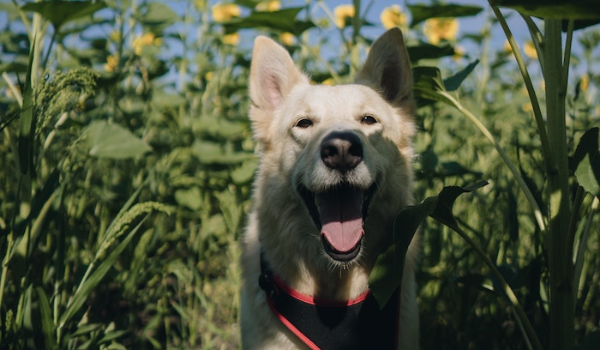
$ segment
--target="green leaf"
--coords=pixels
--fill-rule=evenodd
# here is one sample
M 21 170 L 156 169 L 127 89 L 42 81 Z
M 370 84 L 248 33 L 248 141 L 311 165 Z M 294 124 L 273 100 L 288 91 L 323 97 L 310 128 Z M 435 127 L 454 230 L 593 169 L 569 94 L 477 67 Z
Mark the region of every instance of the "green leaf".
M 90 155 L 100 158 L 117 159 L 121 159 L 132 158 L 143 154 L 151 150 L 150 146 L 134 135 L 128 130 L 119 125 L 106 122 L 107 121 L 94 121 L 89 127 L 89 132 L 91 136 L 91 144 Z
M 451 56 L 455 54 L 455 50 L 451 45 L 447 44 L 440 46 L 424 43 L 420 43 L 419 45 L 407 47 L 407 51 L 410 58 L 411 62 L 416 62 L 422 59 L 435 59 L 443 57 Z
M 22 174 L 27 174 L 33 166 L 33 158 L 34 136 L 32 133 L 36 122 L 36 118 L 34 104 L 34 96 L 33 88 L 31 85 L 31 80 L 35 47 L 36 39 L 34 38 L 31 48 L 27 70 L 26 78 L 22 94 L 23 100 L 23 104 L 20 113 L 20 131 L 18 139 L 18 148 L 20 169 Z
M 300 21 L 296 20 L 297 14 L 305 8 L 303 7 L 293 7 L 271 12 L 258 12 L 254 11 L 248 16 L 243 18 L 235 19 L 230 22 L 223 24 L 227 33 L 235 32 L 240 29 L 257 28 L 268 28 L 272 30 L 278 30 L 284 32 L 288 32 L 299 35 L 306 30 L 315 26 L 314 22 L 308 21 Z
M 522 14 L 544 18 L 565 19 L 600 19 L 600 3 L 596 0 L 491 0 L 493 6 L 507 7 L 516 10 Z
M 89 295 L 103 279 L 121 253 L 130 242 L 149 214 L 147 214 L 143 220 L 134 228 L 129 233 L 122 242 L 112 250 L 110 254 L 97 268 L 77 291 L 73 296 L 64 312 L 59 319 L 59 326 L 62 327 L 80 310 Z
M 202 203 L 202 197 L 201 192 L 199 187 L 193 185 L 193 187 L 182 189 L 177 189 L 174 194 L 175 199 L 178 204 L 186 207 L 193 211 L 197 211 L 201 209 Z
M 571 169 L 575 168 L 575 175 L 580 185 L 587 191 L 600 198 L 600 139 L 599 135 L 600 131 L 599 127 L 594 127 L 585 132 L 581 138 L 573 156 L 570 166 Z
M 179 16 L 166 4 L 161 2 L 152 2 L 140 8 L 141 15 L 137 15 L 136 17 L 143 25 L 152 27 L 152 31 L 159 33 L 176 22 L 181 20 Z
M 439 95 L 436 91 L 444 91 L 445 89 L 439 69 L 435 67 L 431 67 L 419 66 L 412 69 L 414 83 L 413 86 L 413 93 L 419 107 L 422 107 L 433 103 L 437 101 L 441 101 L 447 103 L 449 102 L 444 97 Z
M 53 1 L 45 1 L 25 4 L 20 8 L 24 11 L 33 11 L 38 13 L 43 17 L 52 23 L 56 31 L 59 31 L 60 27 L 66 23 L 73 20 L 90 15 L 108 6 L 102 1 L 73 1 L 55 0 Z
M 584 158 L 580 163 L 575 173 L 575 174 L 580 185 L 588 192 L 599 198 L 600 198 L 600 152 L 596 151 L 595 153 L 587 154 Z
M 431 216 L 432 218 L 453 229 L 458 229 L 458 225 L 452 212 L 452 208 L 455 200 L 462 194 L 471 192 L 488 184 L 489 183 L 484 180 L 465 188 L 457 186 L 452 186 L 444 187 L 438 197 L 437 205 Z
M 588 130 L 582 135 L 575 151 L 572 159 L 570 165 L 571 170 L 575 171 L 578 167 L 580 163 L 588 154 L 598 151 L 600 148 L 600 128 L 595 127 Z
M 254 159 L 250 159 L 252 160 L 245 161 L 238 167 L 231 172 L 232 182 L 237 185 L 243 185 L 249 183 L 253 178 L 255 172 L 257 168 L 257 161 Z
M 479 62 L 478 59 L 468 65 L 462 70 L 458 72 L 452 76 L 447 78 L 443 81 L 446 91 L 454 91 L 458 89 L 458 88 L 470 73 L 472 72 Z
M 379 254 L 375 265 L 369 277 L 369 286 L 380 308 L 384 307 L 395 290 L 401 283 L 407 250 L 410 243 L 420 224 L 433 212 L 437 205 L 437 197 L 429 197 L 420 204 L 403 208 L 396 217 L 394 223 L 393 243 L 386 250 Z
M 46 349 L 53 349 L 57 348 L 57 345 L 55 337 L 55 327 L 53 319 L 52 314 L 48 299 L 42 287 L 36 287 L 41 315 L 42 331 L 44 335 L 44 341 Z
M 414 26 L 430 18 L 449 17 L 464 17 L 478 15 L 484 8 L 477 6 L 465 5 L 447 4 L 443 5 L 439 4 L 433 4 L 431 5 L 407 5 L 411 13 L 412 17 L 411 26 Z

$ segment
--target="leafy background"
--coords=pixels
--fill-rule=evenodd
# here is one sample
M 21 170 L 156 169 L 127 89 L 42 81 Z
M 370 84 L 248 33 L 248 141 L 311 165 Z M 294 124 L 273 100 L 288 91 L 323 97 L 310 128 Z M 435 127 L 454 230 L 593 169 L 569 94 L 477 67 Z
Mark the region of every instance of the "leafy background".
M 372 2 L 363 3 L 357 14 L 349 3 L 316 1 L 280 3 L 243 0 L 228 4 L 203 1 L 153 1 L 135 0 L 14 2 L 0 1 L 0 165 L 0 250 L 3 257 L 0 284 L 0 342 L 5 349 L 67 348 L 72 349 L 159 349 L 164 348 L 239 349 L 239 238 L 247 211 L 256 162 L 248 119 L 247 82 L 252 38 L 258 34 L 269 35 L 282 43 L 318 84 L 351 82 L 373 39 L 392 25 L 403 28 L 418 84 L 427 84 L 433 66 L 439 68 L 448 88 L 484 122 L 514 162 L 543 209 L 546 182 L 544 164 L 531 104 L 510 49 L 494 38 L 499 26 L 486 4 L 446 6 L 437 2 L 409 6 L 392 2 L 380 13 L 373 13 Z M 545 240 L 524 197 L 492 144 L 462 114 L 442 103 L 433 103 L 420 85 L 417 139 L 417 200 L 438 194 L 445 185 L 468 185 L 484 179 L 491 184 L 456 199 L 452 210 L 462 228 L 489 256 L 516 295 L 545 347 L 549 342 L 548 275 Z M 437 221 L 427 220 L 422 224 L 423 260 L 419 276 L 422 349 L 529 349 L 519 330 L 521 321 L 498 288 L 499 284 L 469 243 Z M 576 31 L 567 99 L 568 154 L 572 155 L 584 132 L 600 124 L 599 29 L 577 22 L 583 29 Z M 581 217 L 590 217 L 591 228 L 576 304 L 576 345 L 587 350 L 600 345 L 600 266 L 598 221 L 592 195 L 584 196 Z M 537 91 L 543 96 L 544 86 L 532 41 L 520 42 Z M 475 15 L 482 19 L 464 30 L 459 26 Z M 512 21 L 520 20 L 513 10 L 503 10 Z

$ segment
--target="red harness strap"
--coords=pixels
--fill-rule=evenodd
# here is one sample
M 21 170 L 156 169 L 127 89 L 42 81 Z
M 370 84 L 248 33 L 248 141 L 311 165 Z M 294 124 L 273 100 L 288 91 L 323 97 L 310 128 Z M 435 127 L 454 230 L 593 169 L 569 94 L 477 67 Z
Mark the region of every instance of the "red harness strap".
M 336 350 L 397 349 L 398 314 L 400 303 L 400 291 L 398 287 L 384 308 L 380 309 L 371 292 L 367 291 L 356 299 L 344 302 L 327 300 L 302 294 L 290 287 L 266 268 L 266 263 L 261 256 L 261 275 L 259 279 L 259 284 L 266 294 L 267 301 L 272 311 L 283 324 L 287 328 L 312 350 Z

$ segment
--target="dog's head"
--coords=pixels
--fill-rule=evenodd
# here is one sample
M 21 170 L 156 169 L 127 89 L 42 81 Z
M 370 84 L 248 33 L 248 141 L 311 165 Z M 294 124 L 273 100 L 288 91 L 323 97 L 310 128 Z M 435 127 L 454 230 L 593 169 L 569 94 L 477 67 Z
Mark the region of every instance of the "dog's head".
M 250 76 L 251 120 L 261 156 L 261 162 L 257 176 L 255 199 L 271 212 L 257 213 L 269 217 L 262 225 L 270 225 L 265 230 L 281 231 L 278 237 L 261 237 L 262 241 L 273 240 L 297 249 L 305 249 L 311 252 L 325 252 L 329 260 L 343 265 L 356 260 L 367 247 L 377 247 L 391 231 L 395 214 L 412 200 L 412 148 L 411 139 L 414 134 L 412 84 L 409 62 L 400 29 L 393 29 L 387 32 L 372 45 L 366 62 L 354 84 L 334 86 L 311 85 L 308 78 L 297 69 L 287 51 L 266 37 L 258 37 L 255 42 Z

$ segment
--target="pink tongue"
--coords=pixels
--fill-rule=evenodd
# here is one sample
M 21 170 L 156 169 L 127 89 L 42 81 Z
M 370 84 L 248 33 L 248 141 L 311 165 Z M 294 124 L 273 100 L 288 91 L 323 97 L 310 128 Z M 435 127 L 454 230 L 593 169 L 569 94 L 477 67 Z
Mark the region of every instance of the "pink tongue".
M 322 226 L 322 234 L 334 250 L 340 253 L 344 253 L 351 252 L 359 243 L 364 233 L 361 209 L 362 197 L 362 192 L 356 189 L 343 188 L 326 193 L 317 195 L 317 198 Z

